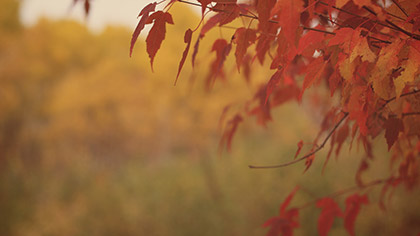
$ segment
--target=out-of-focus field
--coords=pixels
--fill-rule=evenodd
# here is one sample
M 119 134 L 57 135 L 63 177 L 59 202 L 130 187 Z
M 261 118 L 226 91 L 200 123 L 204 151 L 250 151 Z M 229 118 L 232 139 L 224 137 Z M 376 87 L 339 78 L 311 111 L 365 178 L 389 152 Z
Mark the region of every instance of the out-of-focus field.
M 262 235 L 267 231 L 260 226 L 269 218 L 277 214 L 279 205 L 296 185 L 302 186 L 291 205 L 299 206 L 330 193 L 356 185 L 353 178 L 361 157 L 355 146 L 349 153 L 347 144 L 343 147 L 344 153 L 337 161 L 331 160 L 323 176 L 321 170 L 326 151 L 319 152 L 313 166 L 303 175 L 304 163 L 276 170 L 250 170 L 247 164 L 275 164 L 292 160 L 299 140 L 310 142 L 316 134 L 322 118 L 311 107 L 310 102 L 299 105 L 294 102 L 286 104 L 272 113 L 274 121 L 265 128 L 256 125 L 254 118 L 247 118 L 235 137 L 232 152 L 219 155 L 217 150 L 221 132 L 219 119 L 224 107 L 231 103 L 231 115 L 250 99 L 252 93 L 270 74 L 255 63 L 256 69 L 249 84 L 229 71 L 226 80 L 217 84 L 210 93 L 202 89 L 210 53 L 209 42 L 221 32 L 216 32 L 201 43 L 198 67 L 192 72 L 188 60 L 177 86 L 172 86 L 183 48 L 182 41 L 184 30 L 197 22 L 196 16 L 185 8 L 176 9 L 174 16 L 175 25 L 168 27 L 168 35 L 155 61 L 155 72 L 152 73 L 143 42 L 137 42 L 133 58 L 128 57 L 130 29 L 111 27 L 100 34 L 92 34 L 84 26 L 74 22 L 42 20 L 30 28 L 23 27 L 18 20 L 18 3 L 13 0 L 1 0 L 0 8 L 0 235 Z M 387 202 L 387 212 L 381 211 L 377 203 L 380 188 L 367 189 L 370 194 L 372 204 L 364 208 L 356 223 L 356 232 L 360 235 L 413 235 L 420 230 L 419 193 L 397 189 L 392 199 Z M 301 210 L 301 228 L 297 231 L 297 235 L 316 235 L 319 210 L 313 205 Z M 387 175 L 389 158 L 384 148 L 375 150 L 376 160 L 371 171 L 362 177 L 367 180 Z M 331 235 L 346 235 L 342 220 L 336 220 Z M 379 139 L 376 146 L 384 147 L 383 140 Z

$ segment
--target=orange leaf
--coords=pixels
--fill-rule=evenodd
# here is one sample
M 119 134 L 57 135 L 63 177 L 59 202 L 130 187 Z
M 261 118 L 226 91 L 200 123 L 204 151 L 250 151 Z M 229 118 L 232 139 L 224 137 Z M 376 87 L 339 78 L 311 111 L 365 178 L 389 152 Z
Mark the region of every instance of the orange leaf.
M 174 84 L 176 85 L 177 81 L 183 66 L 189 51 L 190 46 L 192 37 L 192 33 L 193 33 L 191 29 L 188 29 L 185 33 L 184 38 L 184 42 L 188 44 L 187 45 L 183 53 L 183 55 L 179 64 L 179 66 L 175 82 Z
M 147 52 L 148 52 L 151 64 L 152 70 L 153 72 L 153 64 L 154 58 L 161 45 L 162 41 L 165 39 L 166 29 L 166 23 L 171 24 L 173 24 L 172 16 L 167 12 L 159 11 L 154 13 L 147 19 L 146 24 L 152 23 L 154 20 L 154 24 L 151 29 L 146 39 L 147 47 Z

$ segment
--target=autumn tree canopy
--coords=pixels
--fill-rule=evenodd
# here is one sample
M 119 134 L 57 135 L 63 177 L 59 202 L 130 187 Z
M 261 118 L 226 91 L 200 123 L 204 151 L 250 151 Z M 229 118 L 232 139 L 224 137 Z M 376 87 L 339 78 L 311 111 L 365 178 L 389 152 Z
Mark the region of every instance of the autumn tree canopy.
M 354 227 L 356 218 L 362 206 L 370 203 L 369 196 L 361 193 L 364 188 L 375 186 L 382 188 L 380 204 L 385 209 L 384 199 L 392 188 L 403 186 L 409 190 L 419 187 L 420 127 L 420 95 L 419 91 L 420 55 L 420 0 L 258 0 L 239 2 L 232 0 L 221 1 L 203 0 L 194 1 L 176 0 L 166 0 L 149 4 L 139 12 L 139 22 L 131 38 L 130 55 L 134 52 L 136 40 L 146 25 L 151 26 L 146 38 L 146 44 L 152 70 L 158 70 L 160 66 L 153 63 L 166 36 L 166 28 L 174 24 L 170 11 L 173 4 L 187 4 L 201 8 L 201 19 L 196 28 L 186 29 L 183 40 L 185 49 L 180 58 L 178 71 L 174 71 L 174 81 L 179 83 L 186 60 L 190 56 L 193 68 L 202 41 L 208 32 L 217 28 L 235 27 L 231 35 L 221 35 L 212 45 L 211 53 L 213 58 L 205 82 L 207 89 L 211 89 L 217 81 L 227 79 L 225 64 L 227 58 L 234 57 L 237 71 L 247 77 L 256 63 L 271 68 L 272 74 L 260 88 L 241 109 L 236 111 L 226 123 L 220 146 L 230 149 L 233 136 L 245 117 L 254 116 L 259 124 L 263 125 L 272 120 L 270 110 L 286 102 L 306 100 L 307 91 L 313 87 L 327 86 L 331 97 L 329 104 L 319 104 L 319 108 L 327 106 L 318 136 L 311 142 L 297 141 L 298 149 L 294 158 L 289 162 L 263 166 L 249 166 L 253 168 L 280 168 L 304 161 L 306 171 L 316 158 L 324 162 L 324 169 L 332 155 L 338 156 L 344 142 L 356 143 L 364 148 L 365 154 L 360 159 L 360 166 L 355 176 L 358 187 L 344 190 L 338 194 L 347 195 L 344 209 L 340 208 L 333 194 L 317 200 L 314 204 L 322 210 L 318 221 L 319 235 L 327 235 L 335 218 L 343 218 L 345 228 L 351 236 L 355 234 Z M 284 200 L 279 210 L 279 215 L 267 220 L 264 226 L 269 228 L 267 235 L 293 235 L 293 229 L 299 227 L 299 208 L 289 207 L 298 187 Z M 375 167 L 369 164 L 373 158 L 373 139 L 384 135 L 388 149 L 392 154 L 389 173 L 386 178 L 365 182 L 362 177 L 364 172 Z M 325 148 L 329 150 L 326 156 L 317 155 L 318 151 Z M 89 0 L 84 0 L 86 12 L 89 12 Z

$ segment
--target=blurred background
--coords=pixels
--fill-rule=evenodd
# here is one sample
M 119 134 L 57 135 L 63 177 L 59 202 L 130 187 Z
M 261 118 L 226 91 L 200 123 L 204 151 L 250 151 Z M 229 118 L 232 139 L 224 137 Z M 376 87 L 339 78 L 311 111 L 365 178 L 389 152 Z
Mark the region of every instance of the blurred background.
M 300 163 L 287 168 L 270 170 L 250 170 L 248 164 L 275 164 L 288 161 L 294 156 L 299 140 L 310 143 L 316 134 L 322 118 L 313 108 L 313 102 L 328 104 L 329 96 L 308 98 L 309 102 L 300 105 L 295 102 L 288 103 L 273 112 L 273 120 L 266 128 L 256 125 L 254 117 L 246 118 L 235 136 L 231 153 L 218 154 L 218 146 L 224 122 L 219 122 L 224 106 L 231 105 L 226 119 L 234 115 L 272 73 L 254 63 L 250 82 L 237 75 L 233 60 L 228 61 L 228 79 L 219 83 L 209 93 L 203 88 L 209 62 L 211 42 L 221 35 L 228 36 L 233 33 L 232 29 L 220 29 L 208 34 L 201 44 L 196 68 L 192 71 L 189 57 L 177 85 L 173 86 L 178 65 L 184 46 L 181 40 L 187 27 L 194 28 L 200 19 L 195 10 L 178 3 L 171 9 L 175 24 L 167 27 L 167 36 L 155 60 L 155 73 L 151 72 L 143 38 L 137 41 L 132 59 L 128 56 L 131 34 L 137 22 L 136 16 L 147 1 L 121 1 L 93 0 L 90 16 L 84 17 L 82 3 L 71 9 L 72 1 L 0 0 L 0 235 L 264 235 L 267 230 L 260 226 L 269 218 L 278 214 L 278 206 L 296 185 L 302 186 L 291 205 L 298 206 L 338 190 L 354 186 L 354 176 L 362 156 L 355 147 L 349 153 L 347 143 L 338 161 L 331 161 L 323 176 L 320 171 L 327 151 L 321 151 L 310 170 L 303 175 L 304 164 Z M 368 189 L 372 204 L 364 208 L 356 223 L 356 231 L 363 235 L 412 235 L 420 230 L 418 193 L 398 190 L 388 202 L 387 212 L 381 211 L 377 203 L 380 188 Z M 365 176 L 367 180 L 387 175 L 389 157 L 382 139 L 376 141 L 374 168 Z M 313 205 L 301 210 L 301 228 L 297 230 L 297 235 L 316 235 L 319 210 Z M 342 220 L 336 220 L 331 235 L 346 235 Z

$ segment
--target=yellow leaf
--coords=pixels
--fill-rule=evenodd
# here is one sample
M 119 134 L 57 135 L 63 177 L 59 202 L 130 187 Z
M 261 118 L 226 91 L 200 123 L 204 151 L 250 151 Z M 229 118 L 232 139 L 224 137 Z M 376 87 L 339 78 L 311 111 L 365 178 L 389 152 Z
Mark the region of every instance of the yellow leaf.
M 350 1 L 351 0 L 336 0 L 336 7 L 339 8 L 343 7 L 346 3 Z
M 358 57 L 356 56 L 361 56 L 361 60 L 363 61 L 367 61 L 373 63 L 375 60 L 376 59 L 376 55 L 373 53 L 369 47 L 367 40 L 365 37 L 362 37 L 358 42 L 354 48 L 350 56 L 350 61 L 352 62 Z
M 395 88 L 396 92 L 396 97 L 399 98 L 406 84 L 406 83 L 414 81 L 414 78 L 416 73 L 418 69 L 418 64 L 411 60 L 408 60 L 406 64 L 403 66 L 404 70 L 401 74 L 401 75 L 397 77 L 394 81 Z
M 355 68 L 354 64 L 351 60 L 345 59 L 339 65 L 339 71 L 341 75 L 345 80 L 349 81 L 352 79 Z
M 402 46 L 401 40 L 397 40 L 397 41 L 393 43 L 388 46 L 381 49 L 378 59 L 375 66 L 370 75 L 369 80 L 372 84 L 374 91 L 380 98 L 384 99 L 388 99 L 392 97 L 393 90 L 392 83 L 389 83 L 389 76 L 391 75 L 392 71 L 398 64 L 398 58 L 397 56 Z

